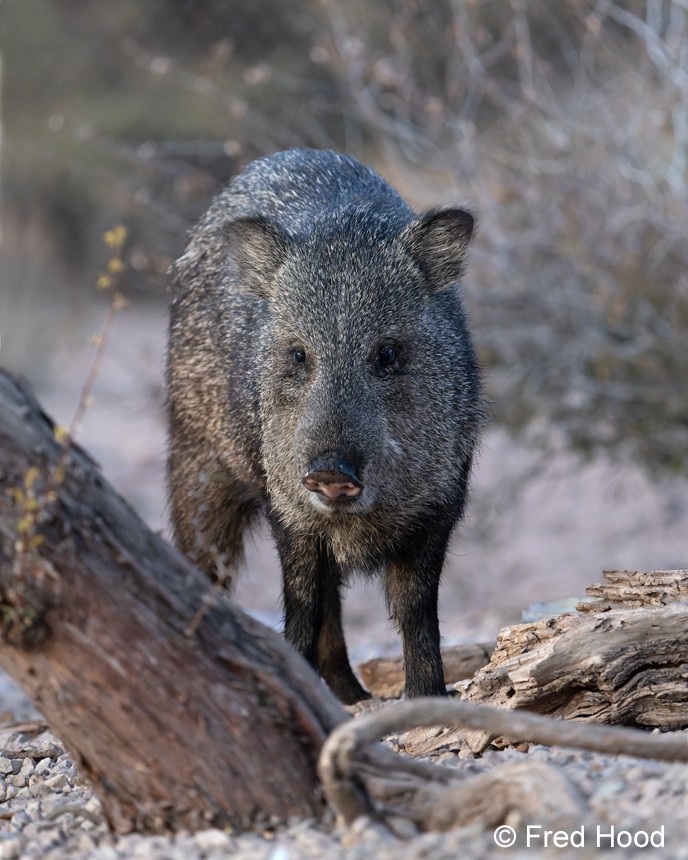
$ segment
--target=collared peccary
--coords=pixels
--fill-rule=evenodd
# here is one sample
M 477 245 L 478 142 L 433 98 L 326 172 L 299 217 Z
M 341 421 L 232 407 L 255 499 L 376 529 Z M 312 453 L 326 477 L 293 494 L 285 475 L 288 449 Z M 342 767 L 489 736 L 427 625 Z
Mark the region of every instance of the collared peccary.
M 327 151 L 290 150 L 253 162 L 215 199 L 176 265 L 168 351 L 169 473 L 172 518 L 178 547 L 212 577 L 231 570 L 242 555 L 244 531 L 262 511 L 267 516 L 282 564 L 286 638 L 312 663 L 342 702 L 349 703 L 368 697 L 350 668 L 342 630 L 340 591 L 351 572 L 382 572 L 388 605 L 403 638 L 407 696 L 445 693 L 438 622 L 438 586 L 450 532 L 464 512 L 471 462 L 482 417 L 478 369 L 457 287 L 473 229 L 473 216 L 458 208 L 436 209 L 417 216 L 375 172 L 348 157 Z

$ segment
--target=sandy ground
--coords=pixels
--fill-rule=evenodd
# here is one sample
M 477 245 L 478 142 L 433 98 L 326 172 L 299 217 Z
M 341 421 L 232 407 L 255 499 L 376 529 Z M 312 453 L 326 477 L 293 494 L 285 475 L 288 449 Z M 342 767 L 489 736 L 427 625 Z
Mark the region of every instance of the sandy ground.
M 671 568 L 688 566 L 685 524 L 688 513 L 688 481 L 653 483 L 634 465 L 615 465 L 603 457 L 584 464 L 566 452 L 546 456 L 525 444 L 513 441 L 504 431 L 494 427 L 486 432 L 474 477 L 469 515 L 456 535 L 445 571 L 440 603 L 443 635 L 447 644 L 493 638 L 500 626 L 517 621 L 530 604 L 584 594 L 585 585 L 598 580 L 603 568 Z M 152 527 L 168 534 L 164 482 L 165 437 L 163 395 L 165 308 L 134 302 L 119 316 L 95 392 L 95 403 L 87 414 L 78 439 L 101 464 L 105 475 Z M 6 367 L 27 374 L 45 408 L 59 423 L 69 424 L 93 351 L 89 338 L 100 329 L 103 307 L 72 316 L 63 313 L 56 321 L 61 334 L 53 337 L 49 352 L 38 365 L 24 366 L 21 350 L 12 351 L 12 338 L 4 338 L 0 359 Z M 345 599 L 345 623 L 353 661 L 399 652 L 398 636 L 388 620 L 378 582 L 355 581 Z M 280 625 L 280 574 L 275 552 L 268 535 L 262 532 L 249 539 L 246 562 L 237 582 L 236 599 L 264 622 Z M 0 711 L 23 708 L 24 699 L 8 682 L 0 683 Z

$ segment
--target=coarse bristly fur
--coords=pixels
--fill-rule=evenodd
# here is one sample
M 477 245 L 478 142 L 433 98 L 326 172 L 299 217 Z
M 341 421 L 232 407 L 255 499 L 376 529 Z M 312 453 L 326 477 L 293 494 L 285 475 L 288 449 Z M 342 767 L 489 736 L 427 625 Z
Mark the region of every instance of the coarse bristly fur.
M 250 163 L 213 202 L 175 267 L 168 350 L 169 459 L 168 468 L 172 519 L 178 547 L 212 577 L 224 576 L 242 557 L 244 532 L 261 512 L 268 517 L 283 569 L 285 636 L 315 666 L 341 700 L 351 703 L 367 696 L 350 668 L 341 626 L 340 590 L 350 571 L 382 572 L 389 609 L 403 636 L 407 696 L 445 693 L 437 616 L 437 593 L 448 540 L 464 509 L 472 458 L 483 417 L 478 369 L 458 289 L 474 222 L 465 210 L 447 208 L 416 215 L 376 173 L 350 158 L 329 151 L 290 150 Z M 347 464 L 356 488 L 342 503 L 306 488 L 304 478 L 322 457 Z

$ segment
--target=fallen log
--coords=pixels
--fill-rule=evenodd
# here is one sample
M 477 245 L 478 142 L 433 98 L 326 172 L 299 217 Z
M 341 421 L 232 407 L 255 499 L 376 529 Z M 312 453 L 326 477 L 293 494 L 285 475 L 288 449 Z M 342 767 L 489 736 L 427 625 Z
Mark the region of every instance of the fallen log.
M 680 602 L 630 610 L 616 609 L 593 614 L 569 614 L 505 628 L 498 635 L 496 648 L 490 661 L 469 680 L 454 685 L 464 701 L 494 705 L 514 710 L 522 708 L 551 716 L 591 723 L 606 723 L 666 729 L 681 729 L 688 726 L 688 676 L 685 671 L 688 651 L 688 602 Z M 413 751 L 416 755 L 427 754 L 439 746 L 464 740 L 473 752 L 480 752 L 496 738 L 488 733 L 448 729 L 433 737 L 416 741 Z
M 81 773 L 93 783 L 112 829 L 122 832 L 134 829 L 155 832 L 212 825 L 244 830 L 303 817 L 321 816 L 325 808 L 316 768 L 319 749 L 331 730 L 347 716 L 316 674 L 281 637 L 241 612 L 162 538 L 150 532 L 134 511 L 109 487 L 90 458 L 79 446 L 58 441 L 54 426 L 25 387 L 0 372 L 0 665 L 24 688 L 69 751 Z
M 686 656 L 688 652 L 688 604 L 678 603 L 659 608 L 609 611 L 599 615 L 556 617 L 501 630 L 492 660 L 469 681 L 461 684 L 464 700 L 532 710 L 554 716 L 591 722 L 677 729 L 688 725 L 688 678 L 686 674 Z
M 575 607 L 579 612 L 590 613 L 602 612 L 614 609 L 627 609 L 667 605 L 679 601 L 688 601 L 688 569 L 678 570 L 656 570 L 647 572 L 626 570 L 603 570 L 603 582 L 591 585 L 586 588 L 586 593 L 595 600 L 579 602 Z

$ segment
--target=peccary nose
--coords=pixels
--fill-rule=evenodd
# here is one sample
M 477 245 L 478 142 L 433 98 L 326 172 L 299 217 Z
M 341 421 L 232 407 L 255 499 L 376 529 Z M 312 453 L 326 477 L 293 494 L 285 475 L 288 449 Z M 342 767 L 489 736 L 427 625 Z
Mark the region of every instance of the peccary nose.
M 319 493 L 332 501 L 338 501 L 357 496 L 361 493 L 363 486 L 356 469 L 346 458 L 333 454 L 328 454 L 312 460 L 308 472 L 303 479 L 304 486 L 310 491 Z

